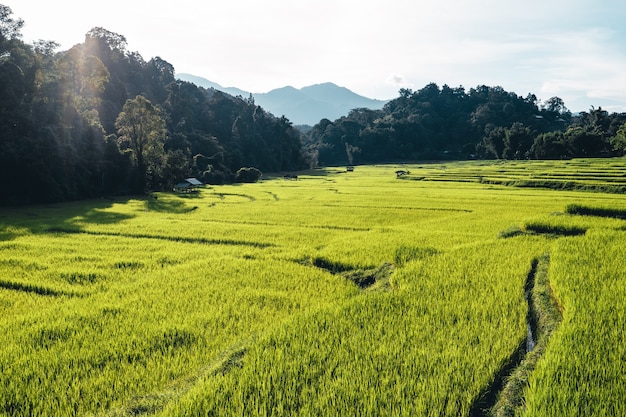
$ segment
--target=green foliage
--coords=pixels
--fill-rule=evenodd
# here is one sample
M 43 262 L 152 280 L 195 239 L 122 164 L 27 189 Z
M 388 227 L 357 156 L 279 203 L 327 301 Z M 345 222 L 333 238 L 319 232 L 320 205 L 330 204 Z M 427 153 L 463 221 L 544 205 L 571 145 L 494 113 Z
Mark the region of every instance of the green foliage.
M 612 145 L 614 150 L 618 151 L 622 156 L 626 150 L 626 122 L 619 127 L 619 128 L 615 134 L 610 140 L 611 145 Z
M 152 188 L 154 178 L 158 177 L 164 163 L 164 143 L 166 135 L 165 121 L 157 108 L 143 96 L 139 95 L 132 99 L 127 100 L 115 123 L 119 137 L 118 142 L 122 152 L 126 149 L 130 151 L 137 166 L 139 174 L 136 192 L 145 192 L 147 187 Z
M 549 132 L 541 134 L 536 137 L 532 146 L 528 155 L 534 159 L 565 159 L 569 157 L 569 154 L 563 133 L 561 132 Z
M 91 29 L 86 35 L 84 43 L 57 53 L 55 42 L 38 42 L 33 46 L 22 43 L 19 32 L 24 22 L 11 17 L 11 10 L 3 5 L 0 14 L 0 50 L 4 57 L 0 63 L 0 108 L 3 112 L 0 128 L 0 178 L 5 185 L 2 202 L 8 204 L 66 200 L 167 189 L 183 178 L 195 176 L 211 183 L 228 183 L 234 180 L 235 172 L 243 166 L 255 166 L 265 171 L 298 170 L 306 166 L 299 133 L 286 118 L 276 118 L 248 100 L 201 88 L 175 79 L 173 66 L 158 57 L 146 62 L 139 54 L 128 51 L 126 37 L 99 27 Z M 147 130 L 131 130 L 140 120 L 131 116 L 130 102 L 136 110 L 145 109 L 144 116 L 153 112 L 152 122 L 143 116 L 142 127 Z M 38 184 L 42 188 L 25 187 L 21 184 Z M 125 145 L 118 149 L 117 134 Z M 138 96 L 152 107 L 138 103 Z M 21 174 L 18 182 L 14 180 L 17 171 Z
M 532 145 L 537 133 L 521 123 L 518 122 L 513 124 L 510 128 L 505 130 L 505 136 L 503 141 L 504 145 L 504 148 L 502 152 L 502 157 L 505 159 L 524 159 L 528 156 L 528 151 Z
M 14 19 L 12 16 L 13 13 L 10 7 L 4 5 L 0 5 L 0 52 L 5 52 L 7 49 L 6 43 L 22 36 L 20 32 L 24 24 L 23 19 Z
M 567 130 L 564 135 L 565 144 L 571 156 L 580 158 L 584 157 L 603 156 L 608 155 L 610 148 L 608 140 L 604 138 L 602 133 L 603 132 L 588 126 L 581 127 L 574 127 Z
M 525 159 L 538 133 L 563 130 L 572 116 L 563 106 L 538 107 L 536 97 L 522 98 L 499 87 L 480 86 L 467 91 L 463 88 L 440 87 L 432 83 L 417 91 L 402 90 L 399 97 L 391 101 L 381 110 L 355 109 L 350 114 L 335 121 L 323 120 L 311 129 L 307 136 L 314 149 L 317 160 L 321 165 L 352 163 L 351 156 L 357 163 L 395 160 L 436 159 L 465 159 L 477 155 L 488 158 Z M 358 152 L 345 152 L 347 148 Z
M 254 183 L 260 180 L 262 176 L 261 171 L 256 168 L 252 167 L 251 168 L 243 167 L 238 170 L 235 175 L 235 181 L 243 183 Z
M 590 114 L 584 112 L 573 117 L 560 98 L 554 96 L 541 106 L 534 95 L 530 94 L 525 98 L 497 87 L 479 86 L 468 91 L 461 87 L 453 88 L 429 84 L 419 91 L 401 90 L 400 97 L 390 101 L 382 110 L 356 109 L 346 116 L 334 121 L 322 120 L 307 133 L 308 149 L 314 163 L 322 165 L 336 165 L 358 163 L 368 163 L 395 160 L 452 160 L 481 158 L 490 159 L 559 159 L 581 157 L 598 157 L 620 153 L 618 129 L 626 120 L 626 115 L 615 113 L 610 115 L 600 109 L 593 109 Z M 609 138 L 615 137 L 612 149 Z

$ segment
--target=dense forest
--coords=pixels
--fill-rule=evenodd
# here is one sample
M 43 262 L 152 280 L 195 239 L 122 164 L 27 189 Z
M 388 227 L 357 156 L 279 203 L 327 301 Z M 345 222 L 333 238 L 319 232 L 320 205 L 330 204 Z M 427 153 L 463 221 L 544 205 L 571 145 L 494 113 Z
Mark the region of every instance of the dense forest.
M 313 161 L 322 165 L 367 163 L 384 161 L 462 159 L 476 158 L 487 159 L 558 159 L 623 155 L 626 144 L 626 113 L 609 113 L 599 107 L 573 116 L 561 98 L 554 97 L 541 104 L 533 93 L 524 98 L 499 87 L 479 86 L 466 91 L 463 87 L 452 88 L 446 85 L 440 87 L 432 83 L 417 91 L 402 89 L 399 97 L 389 102 L 380 110 L 354 109 L 346 116 L 334 121 L 324 119 L 307 133 L 307 148 Z
M 140 193 L 149 190 L 166 189 L 187 176 L 194 176 L 207 183 L 235 182 L 239 168 L 254 167 L 262 171 L 296 170 L 308 166 L 303 155 L 300 134 L 285 117 L 278 118 L 264 111 L 249 98 L 235 97 L 213 90 L 206 90 L 176 79 L 173 65 L 157 57 L 146 61 L 136 52 L 128 52 L 125 37 L 102 28 L 94 28 L 86 34 L 84 42 L 62 52 L 57 52 L 58 44 L 52 41 L 38 41 L 33 46 L 22 42 L 20 30 L 25 22 L 12 17 L 11 8 L 0 5 L 0 179 L 4 185 L 0 201 L 7 203 L 66 200 L 116 194 Z
M 23 20 L 14 17 L 10 8 L 0 4 L 0 176 L 3 186 L 0 202 L 7 204 L 58 201 L 169 189 L 184 177 L 194 176 L 206 183 L 217 184 L 249 179 L 249 172 L 292 171 L 314 166 L 409 160 L 482 158 L 491 159 L 565 158 L 622 155 L 626 146 L 626 114 L 609 113 L 599 108 L 573 116 L 557 96 L 541 104 L 532 93 L 524 99 L 499 87 L 455 88 L 430 84 L 418 91 L 404 89 L 381 110 L 355 109 L 335 122 L 325 119 L 305 131 L 296 129 L 286 117 L 276 117 L 254 103 L 252 98 L 235 97 L 176 79 L 173 65 L 158 57 L 145 61 L 139 53 L 128 51 L 125 36 L 95 27 L 86 34 L 84 42 L 62 52 L 55 41 L 38 41 L 31 45 L 22 41 Z

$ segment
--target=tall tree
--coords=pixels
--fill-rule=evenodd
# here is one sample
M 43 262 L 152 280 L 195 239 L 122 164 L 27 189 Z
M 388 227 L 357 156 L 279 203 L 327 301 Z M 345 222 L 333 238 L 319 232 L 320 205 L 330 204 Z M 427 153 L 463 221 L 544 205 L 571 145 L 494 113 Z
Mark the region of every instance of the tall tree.
M 610 142 L 613 147 L 613 150 L 617 152 L 620 155 L 624 155 L 626 151 L 626 123 L 623 123 L 617 131 L 614 137 L 610 138 Z
M 521 123 L 514 123 L 511 127 L 505 131 L 503 157 L 505 159 L 525 159 L 529 156 L 528 153 L 532 145 L 537 134 L 529 128 Z
M 127 100 L 122 111 L 117 118 L 115 124 L 118 134 L 118 143 L 121 150 L 130 152 L 136 165 L 137 171 L 136 191 L 143 192 L 156 181 L 163 167 L 164 159 L 164 144 L 167 134 L 165 121 L 159 109 L 143 96 L 139 95 L 132 99 Z
M 0 53 L 5 52 L 9 48 L 7 44 L 11 41 L 22 37 L 20 32 L 25 22 L 21 19 L 15 19 L 11 17 L 13 13 L 11 8 L 5 5 L 0 4 Z

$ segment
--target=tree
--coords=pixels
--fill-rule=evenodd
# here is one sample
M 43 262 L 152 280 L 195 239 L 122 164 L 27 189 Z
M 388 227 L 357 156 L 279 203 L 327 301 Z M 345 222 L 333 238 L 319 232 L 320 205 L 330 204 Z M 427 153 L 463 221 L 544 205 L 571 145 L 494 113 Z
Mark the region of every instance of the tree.
M 137 96 L 133 99 L 126 100 L 122 111 L 117 118 L 115 124 L 118 134 L 118 143 L 121 150 L 127 150 L 131 153 L 136 165 L 138 177 L 136 184 L 136 191 L 145 192 L 147 186 L 152 185 L 157 178 L 163 166 L 164 158 L 164 151 L 163 147 L 166 135 L 165 121 L 159 109 L 143 96 Z
M 550 113 L 555 113 L 560 115 L 570 112 L 565 105 L 564 101 L 559 97 L 555 96 L 547 100 L 541 107 Z
M 13 13 L 10 7 L 0 4 L 0 53 L 5 52 L 8 48 L 7 43 L 21 37 L 20 31 L 24 25 L 24 21 L 21 19 L 13 19 L 11 16 Z
M 481 148 L 485 151 L 482 157 L 489 158 L 495 157 L 497 159 L 503 158 L 505 146 L 506 129 L 502 127 L 497 127 L 489 130 L 483 138 L 481 145 Z
M 610 148 L 609 141 L 603 137 L 601 132 L 589 126 L 583 127 L 574 127 L 567 130 L 564 135 L 564 142 L 568 149 L 571 156 L 576 158 L 581 157 L 596 157 L 608 155 Z
M 236 172 L 235 181 L 242 183 L 254 183 L 258 181 L 262 176 L 261 171 L 256 168 L 252 167 L 248 168 L 249 167 L 242 167 Z
M 514 123 L 510 128 L 505 130 L 504 144 L 504 148 L 502 156 L 505 159 L 524 159 L 528 157 L 528 153 L 534 141 L 536 134 L 529 128 L 520 123 Z
M 624 155 L 626 148 L 626 123 L 623 123 L 617 131 L 615 136 L 610 139 L 610 142 L 612 146 L 614 151 L 618 152 L 620 155 Z
M 146 72 L 147 84 L 151 91 L 153 97 L 159 102 L 164 102 L 167 100 L 169 93 L 168 89 L 171 84 L 175 83 L 175 69 L 171 64 L 159 57 L 154 57 L 146 65 Z
M 110 52 L 115 52 L 120 57 L 127 55 L 127 41 L 124 36 L 110 31 L 101 27 L 93 27 L 85 36 L 85 45 L 97 44 L 101 47 L 106 46 Z
M 67 103 L 72 103 L 81 114 L 85 115 L 91 112 L 96 112 L 101 104 L 101 97 L 109 81 L 110 74 L 100 59 L 93 55 L 86 54 L 84 49 L 79 46 L 75 46 L 63 54 L 58 63 L 63 84 L 62 89 L 64 94 L 67 95 L 64 99 Z M 94 124 L 100 126 L 99 115 L 96 115 Z
M 569 152 L 565 144 L 564 134 L 561 132 L 549 132 L 538 135 L 535 139 L 529 153 L 530 156 L 536 159 L 563 159 L 569 157 Z

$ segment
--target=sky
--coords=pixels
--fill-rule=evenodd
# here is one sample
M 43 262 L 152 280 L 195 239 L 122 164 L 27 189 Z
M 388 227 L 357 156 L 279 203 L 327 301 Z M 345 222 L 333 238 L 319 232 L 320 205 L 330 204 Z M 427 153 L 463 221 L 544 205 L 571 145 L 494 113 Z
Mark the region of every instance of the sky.
M 173 65 L 177 73 L 188 73 L 208 79 L 225 87 L 237 87 L 255 94 L 290 85 L 297 88 L 331 81 L 369 98 L 388 99 L 397 97 L 400 88 L 420 89 L 432 82 L 442 86 L 473 88 L 481 85 L 498 86 L 525 98 L 530 92 L 543 102 L 557 95 L 573 113 L 600 107 L 611 112 L 626 112 L 626 8 L 622 0 L 470 0 L 206 0 L 201 2 L 196 0 L 112 0 L 93 2 L 66 0 L 0 0 L 13 11 L 13 17 L 23 19 L 22 39 L 29 44 L 41 39 L 56 41 L 64 51 L 83 41 L 85 34 L 94 27 L 101 27 L 126 37 L 129 51 L 137 52 L 146 60 L 158 56 Z

